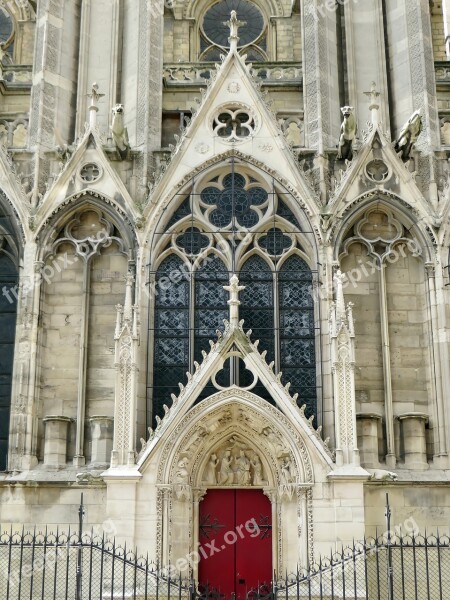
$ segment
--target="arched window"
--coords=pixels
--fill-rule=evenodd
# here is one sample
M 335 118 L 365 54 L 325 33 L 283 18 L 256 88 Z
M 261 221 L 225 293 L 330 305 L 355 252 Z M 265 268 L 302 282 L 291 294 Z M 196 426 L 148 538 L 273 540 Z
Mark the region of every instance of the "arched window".
M 13 51 L 14 47 L 14 35 L 15 31 L 13 19 L 11 15 L 5 7 L 0 6 L 0 44 L 2 48 L 8 55 L 12 56 Z
M 0 207 L 0 471 L 5 471 L 7 464 L 8 444 L 11 400 L 13 365 L 18 291 L 18 250 L 10 216 Z
M 299 404 L 306 404 L 308 416 L 317 414 L 317 396 L 320 389 L 316 356 L 320 355 L 315 323 L 319 321 L 318 310 L 314 305 L 312 290 L 315 273 L 309 266 L 305 247 L 314 257 L 314 243 L 310 225 L 304 214 L 294 215 L 287 203 L 290 194 L 277 189 L 273 182 L 239 167 L 232 161 L 227 167 L 217 169 L 199 182 L 193 182 L 191 193 L 159 229 L 154 238 L 154 256 L 166 255 L 155 271 L 150 270 L 150 280 L 155 289 L 154 312 L 150 311 L 149 352 L 150 359 L 148 389 L 149 414 L 164 416 L 163 404 L 170 405 L 170 394 L 178 394 L 178 383 L 186 380 L 185 372 L 194 370 L 194 361 L 203 361 L 202 352 L 209 352 L 209 340 L 215 340 L 217 330 L 223 330 L 223 320 L 229 316 L 228 293 L 223 289 L 232 273 L 237 273 L 244 288 L 241 294 L 240 318 L 245 320 L 245 328 L 253 331 L 252 340 L 259 339 L 259 350 L 267 350 L 267 360 L 274 363 L 276 372 L 283 371 L 282 383 L 291 382 L 291 390 L 299 393 Z M 253 383 L 253 376 L 237 357 L 226 361 L 224 367 L 216 376 L 216 383 L 220 388 L 235 384 L 245 388 Z M 259 380 L 253 391 L 270 402 L 271 396 Z M 201 394 L 199 401 L 217 391 L 212 381 Z

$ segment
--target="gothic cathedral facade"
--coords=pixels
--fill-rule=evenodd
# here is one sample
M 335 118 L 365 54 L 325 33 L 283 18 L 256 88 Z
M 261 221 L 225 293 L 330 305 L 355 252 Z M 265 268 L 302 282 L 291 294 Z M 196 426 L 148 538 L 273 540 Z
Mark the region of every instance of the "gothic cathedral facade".
M 450 299 L 450 1 L 446 0 L 4 0 L 0 2 L 0 522 L 18 526 L 73 525 L 82 491 L 88 527 L 113 523 L 115 536 L 167 565 L 197 550 L 208 522 L 205 507 L 233 505 L 235 525 L 240 506 L 255 506 L 271 531 L 267 568 L 281 573 L 312 562 L 331 549 L 384 529 L 385 496 L 388 491 L 394 524 L 436 530 L 450 521 L 450 367 L 449 363 Z

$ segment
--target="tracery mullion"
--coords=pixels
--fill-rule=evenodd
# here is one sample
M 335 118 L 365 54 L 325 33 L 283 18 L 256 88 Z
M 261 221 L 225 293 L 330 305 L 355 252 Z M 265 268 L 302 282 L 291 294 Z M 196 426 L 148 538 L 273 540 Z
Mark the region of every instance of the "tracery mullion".
M 276 372 L 279 372 L 281 369 L 281 359 L 280 354 L 281 350 L 280 339 L 280 309 L 279 296 L 278 273 L 278 268 L 276 267 L 273 273 L 273 279 L 274 293 L 273 297 L 274 303 L 274 322 L 275 326 L 274 330 L 275 340 L 275 360 Z

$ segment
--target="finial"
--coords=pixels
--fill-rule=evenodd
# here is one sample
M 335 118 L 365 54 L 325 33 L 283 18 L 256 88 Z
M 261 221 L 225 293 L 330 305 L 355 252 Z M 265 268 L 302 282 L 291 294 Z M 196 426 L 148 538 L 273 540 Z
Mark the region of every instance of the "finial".
M 370 103 L 369 109 L 371 112 L 371 117 L 373 125 L 375 126 L 379 124 L 379 110 L 380 106 L 378 102 L 378 98 L 380 97 L 381 93 L 377 91 L 376 87 L 377 87 L 375 82 L 372 82 L 370 91 L 363 93 L 370 99 L 371 105 Z
M 239 292 L 245 289 L 245 286 L 239 286 L 239 280 L 236 274 L 233 274 L 230 280 L 230 286 L 223 286 L 225 290 L 230 292 L 230 299 L 228 300 L 228 304 L 230 307 L 230 323 L 231 327 L 239 327 L 239 307 L 240 303 L 239 298 Z
M 339 269 L 334 276 L 335 291 L 336 303 L 336 319 L 338 323 L 346 319 L 346 313 L 344 297 L 343 288 L 343 284 L 345 280 L 345 276 Z
M 222 23 L 230 28 L 230 36 L 228 40 L 230 44 L 230 51 L 236 51 L 239 39 L 238 34 L 239 27 L 244 26 L 248 23 L 242 22 L 237 19 L 237 13 L 234 9 L 231 12 L 230 20 Z
M 91 103 L 89 107 L 90 116 L 89 119 L 89 124 L 92 129 L 96 126 L 96 119 L 98 110 L 99 110 L 97 105 L 99 100 L 106 95 L 98 92 L 99 86 L 95 81 L 92 85 L 91 92 L 86 95 L 91 99 Z

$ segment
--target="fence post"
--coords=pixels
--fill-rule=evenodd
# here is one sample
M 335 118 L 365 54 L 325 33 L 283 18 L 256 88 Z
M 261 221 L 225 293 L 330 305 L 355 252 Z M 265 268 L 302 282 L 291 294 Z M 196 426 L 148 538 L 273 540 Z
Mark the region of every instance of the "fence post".
M 76 583 L 75 600 L 82 600 L 82 535 L 84 514 L 85 514 L 83 502 L 83 493 L 81 493 L 81 498 L 80 505 L 78 510 L 79 518 L 78 545 L 77 559 L 76 574 Z
M 387 573 L 388 595 L 388 600 L 393 600 L 393 571 L 392 560 L 391 537 L 391 532 L 390 528 L 391 518 L 391 511 L 389 503 L 389 495 L 390 494 L 386 493 L 386 510 L 385 514 L 386 518 L 387 536 Z

